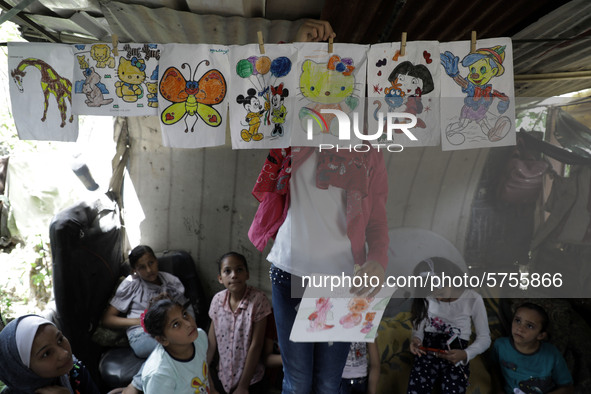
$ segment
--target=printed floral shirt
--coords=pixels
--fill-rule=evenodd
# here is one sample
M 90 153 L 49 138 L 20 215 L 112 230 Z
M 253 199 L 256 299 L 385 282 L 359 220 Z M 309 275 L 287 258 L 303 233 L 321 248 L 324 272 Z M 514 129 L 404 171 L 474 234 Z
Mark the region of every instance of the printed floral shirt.
M 271 305 L 266 296 L 262 291 L 249 286 L 235 312 L 231 310 L 229 303 L 229 293 L 227 289 L 219 292 L 213 297 L 209 311 L 209 315 L 214 325 L 219 356 L 218 375 L 226 392 L 230 392 L 238 385 L 245 365 L 248 352 L 252 339 L 254 324 L 271 313 Z M 261 380 L 264 374 L 264 366 L 259 362 L 250 383 L 251 385 Z

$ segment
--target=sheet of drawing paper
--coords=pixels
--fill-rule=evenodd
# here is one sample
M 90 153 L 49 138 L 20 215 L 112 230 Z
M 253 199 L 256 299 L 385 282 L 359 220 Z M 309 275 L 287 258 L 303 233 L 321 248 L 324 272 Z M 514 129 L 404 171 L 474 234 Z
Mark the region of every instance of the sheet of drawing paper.
M 361 142 L 356 138 L 353 127 L 362 133 L 364 128 L 365 88 L 368 46 L 353 44 L 333 44 L 333 51 L 328 53 L 328 43 L 295 43 L 298 53 L 296 68 L 299 82 L 299 89 L 296 93 L 295 110 L 299 116 L 293 117 L 292 146 L 319 146 L 320 143 L 337 146 L 350 146 Z M 350 133 L 351 138 L 346 138 L 346 133 Z
M 158 63 L 160 56 L 159 44 L 126 43 L 117 45 L 117 51 L 113 51 L 113 44 L 99 43 L 97 44 L 78 44 L 72 45 L 74 52 L 74 110 L 76 114 L 116 116 L 154 116 L 158 114 L 157 108 L 158 104 L 157 90 L 158 82 Z
M 386 307 L 395 289 L 391 287 L 383 287 L 374 298 L 360 297 L 352 297 L 349 292 L 350 288 L 335 288 L 330 297 L 322 296 L 316 296 L 319 289 L 308 285 L 305 291 L 296 316 L 290 335 L 290 340 L 296 342 L 374 342 L 378 327 Z M 323 276 L 319 275 L 317 280 L 322 280 Z
M 8 68 L 11 78 L 9 90 L 11 99 L 12 111 L 19 138 L 23 140 L 76 141 L 78 137 L 78 120 L 72 111 L 72 86 L 73 74 L 72 59 L 73 55 L 72 46 L 60 44 L 17 42 L 13 43 L 8 42 Z
M 296 55 L 296 50 L 294 46 L 289 44 L 264 44 L 265 54 L 261 54 L 258 44 L 247 45 L 230 47 L 230 59 L 231 69 L 229 87 L 229 104 L 231 139 L 233 149 L 272 148 L 281 148 L 290 146 L 294 102 L 298 87 L 295 67 Z
M 368 71 L 367 75 L 368 97 L 368 134 L 377 134 L 379 129 L 384 133 L 374 142 L 383 144 L 394 143 L 404 147 L 421 146 L 438 146 L 440 142 L 440 135 L 439 102 L 440 88 L 439 43 L 435 41 L 415 41 L 407 42 L 404 56 L 400 55 L 400 43 L 387 43 L 371 45 L 368 55 Z M 388 113 L 413 114 L 416 118 L 416 126 L 407 129 L 416 140 L 412 140 L 404 131 L 398 128 L 391 131 L 391 139 L 387 138 Z M 405 116 L 396 116 L 390 115 L 390 125 L 410 123 L 412 119 Z
M 440 43 L 441 85 L 441 116 L 442 150 L 448 150 L 494 147 L 512 145 L 516 144 L 515 115 L 515 106 L 512 44 L 510 38 L 478 39 L 475 52 L 470 52 L 470 41 Z
M 227 46 L 203 44 L 164 44 L 161 51 L 159 81 L 159 114 L 164 146 L 180 148 L 196 148 L 221 145 L 225 143 L 227 116 L 227 78 L 230 73 L 229 50 Z

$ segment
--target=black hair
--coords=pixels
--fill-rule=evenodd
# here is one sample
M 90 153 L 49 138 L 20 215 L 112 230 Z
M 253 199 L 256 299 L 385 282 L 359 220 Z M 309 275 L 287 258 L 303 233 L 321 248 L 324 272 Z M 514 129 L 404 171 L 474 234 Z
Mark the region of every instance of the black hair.
M 283 99 L 289 96 L 289 90 L 287 88 L 283 88 L 282 91 L 282 92 L 279 96 Z
M 251 104 L 252 99 L 256 97 L 256 90 L 253 88 L 251 88 L 247 90 L 247 95 L 246 97 L 242 95 L 238 95 L 236 99 L 237 103 L 243 105 L 247 104 Z
M 549 325 L 549 321 L 550 323 L 549 317 L 545 309 L 541 306 L 537 304 L 530 302 L 525 302 L 516 307 L 515 310 L 514 316 L 517 311 L 518 310 L 522 308 L 529 309 L 537 312 L 540 316 L 542 320 L 541 325 L 542 323 L 542 328 L 540 332 L 547 332 Z
M 234 257 L 240 260 L 244 265 L 247 272 L 249 272 L 247 261 L 244 255 L 241 254 L 237 252 L 231 251 L 227 253 L 226 253 L 219 258 L 217 262 L 218 268 L 218 272 L 222 273 L 221 272 L 222 263 L 226 257 Z
M 396 79 L 398 74 L 408 75 L 416 78 L 420 78 L 423 82 L 422 94 L 426 94 L 434 90 L 434 84 L 433 79 L 430 72 L 427 67 L 421 64 L 414 65 L 409 61 L 404 61 L 396 66 L 388 78 L 389 81 L 392 82 Z
M 156 258 L 155 254 L 151 247 L 150 247 L 146 245 L 137 245 L 129 254 L 129 262 L 132 269 L 135 269 L 135 267 L 140 258 L 147 253 L 151 254 L 154 258 Z
M 144 315 L 144 325 L 145 329 L 152 337 L 163 336 L 169 310 L 175 306 L 179 306 L 184 309 L 186 307 L 166 293 L 162 293 L 151 299 L 149 306 Z
M 424 277 L 426 281 L 428 281 L 427 277 L 440 275 L 444 272 L 446 276 L 453 277 L 462 276 L 464 273 L 458 265 L 448 259 L 441 257 L 434 257 L 423 260 L 416 265 L 413 271 L 413 275 Z M 411 309 L 411 322 L 416 330 L 423 319 L 427 317 L 429 303 L 426 297 L 430 292 L 430 283 L 424 283 L 424 286 L 418 286 L 415 290 L 415 297 L 412 302 Z

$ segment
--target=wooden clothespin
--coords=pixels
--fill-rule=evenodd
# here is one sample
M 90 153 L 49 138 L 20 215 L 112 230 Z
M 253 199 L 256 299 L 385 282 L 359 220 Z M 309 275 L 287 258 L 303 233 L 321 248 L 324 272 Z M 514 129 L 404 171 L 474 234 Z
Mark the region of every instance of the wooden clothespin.
M 407 32 L 402 32 L 400 49 L 400 53 L 399 51 L 400 56 L 405 56 L 406 47 L 407 39 Z
M 119 56 L 118 49 L 118 38 L 117 34 L 113 34 L 112 37 L 112 51 L 114 55 L 115 56 Z
M 262 31 L 258 31 L 257 33 L 258 39 L 259 49 L 261 54 L 265 54 L 264 44 L 263 39 Z
M 471 43 L 470 52 L 472 53 L 476 51 L 477 33 L 476 31 L 472 31 L 471 34 Z
M 328 53 L 332 53 L 333 51 L 333 37 L 331 37 L 333 36 L 329 37 L 328 46 Z

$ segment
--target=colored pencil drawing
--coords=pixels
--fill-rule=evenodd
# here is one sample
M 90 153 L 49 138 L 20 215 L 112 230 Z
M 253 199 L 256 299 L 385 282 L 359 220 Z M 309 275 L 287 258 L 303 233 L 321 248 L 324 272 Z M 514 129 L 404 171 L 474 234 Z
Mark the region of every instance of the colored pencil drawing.
M 351 328 L 356 326 L 360 324 L 363 318 L 363 313 L 368 309 L 373 298 L 358 297 L 354 297 L 348 302 L 347 306 L 350 312 L 340 318 L 339 321 L 343 328 Z
M 81 75 L 83 79 L 75 80 L 74 89 L 74 94 L 84 94 L 86 98 L 83 102 L 85 107 L 81 105 L 81 100 L 74 96 L 75 101 L 74 106 L 78 109 L 78 113 L 85 112 L 79 110 L 82 108 L 97 108 L 111 104 L 115 101 L 115 97 L 104 97 L 111 94 L 114 89 L 110 89 L 102 81 L 103 77 L 111 78 L 109 72 L 114 71 L 116 62 L 111 49 L 108 44 L 93 44 L 88 51 L 86 45 L 80 44 L 75 46 L 76 50 L 75 56 L 78 62 L 78 69 L 74 74 Z
M 259 141 L 263 139 L 264 135 L 258 131 L 261 125 L 261 119 L 264 113 L 269 111 L 269 103 L 268 101 L 263 105 L 257 94 L 257 92 L 253 87 L 247 90 L 246 96 L 240 95 L 236 98 L 237 104 L 242 104 L 247 113 L 245 118 L 246 124 L 242 123 L 243 126 L 247 126 L 249 128 L 241 130 L 241 138 L 247 142 L 252 140 L 255 141 Z
M 337 55 L 332 55 L 327 63 L 318 63 L 312 60 L 305 60 L 302 65 L 299 87 L 301 99 L 306 101 L 299 111 L 299 117 L 303 132 L 307 131 L 308 120 L 312 119 L 313 134 L 329 133 L 337 136 L 338 130 L 336 116 L 330 113 L 321 113 L 322 109 L 339 110 L 347 114 L 356 109 L 359 104 L 358 90 L 355 76 L 353 73 L 355 69 L 353 58 L 342 58 Z
M 77 63 L 74 72 L 75 77 L 74 90 L 74 109 L 77 114 L 111 115 L 121 113 L 132 115 L 155 115 L 158 102 L 157 74 L 160 51 L 157 44 L 125 44 L 115 50 L 108 44 L 96 44 L 90 45 L 78 44 L 74 46 Z M 78 98 L 81 94 L 85 94 L 85 99 Z M 118 57 L 117 53 L 124 55 Z
M 85 104 L 89 107 L 98 107 L 112 103 L 114 99 L 113 98 L 105 99 L 103 94 L 103 90 L 104 84 L 101 83 L 101 78 L 99 74 L 95 71 L 94 67 L 90 67 L 85 69 L 84 73 L 86 78 L 83 84 L 82 91 L 86 96 Z
M 134 103 L 143 97 L 144 93 L 142 86 L 142 84 L 146 79 L 146 64 L 144 60 L 134 56 L 130 60 L 120 56 L 117 74 L 119 80 L 115 82 L 116 95 L 125 102 Z
M 388 78 L 390 86 L 383 88 L 384 100 L 388 107 L 386 112 L 401 112 L 413 114 L 417 117 L 417 124 L 413 129 L 417 128 L 424 129 L 428 126 L 420 116 L 424 111 L 428 111 L 431 109 L 423 106 L 422 96 L 431 92 L 434 90 L 434 82 L 430 71 L 424 64 L 414 64 L 409 61 L 405 61 L 398 64 L 390 74 Z M 374 119 L 379 121 L 379 113 L 382 112 L 383 127 L 386 128 L 386 116 L 382 111 L 382 103 L 379 99 L 372 102 L 376 106 L 373 115 Z M 382 142 L 387 139 L 385 132 L 377 141 Z M 395 123 L 405 123 L 408 119 L 402 120 L 396 119 Z M 378 86 L 376 91 L 381 92 L 383 89 Z M 402 133 L 399 129 L 394 131 L 398 133 Z
M 450 145 L 462 145 L 466 142 L 473 142 L 483 140 L 495 143 L 504 139 L 512 128 L 513 123 L 510 117 L 504 115 L 509 108 L 511 102 L 507 94 L 493 88 L 492 79 L 501 77 L 505 72 L 504 62 L 506 45 L 497 45 L 490 47 L 483 47 L 467 54 L 460 62 L 460 57 L 448 50 L 441 53 L 440 60 L 445 72 L 460 88 L 465 95 L 462 106 L 457 117 L 445 127 L 444 134 Z M 496 101 L 496 111 L 492 111 L 492 103 Z M 459 67 L 460 65 L 467 70 L 461 72 Z M 477 125 L 476 129 L 471 125 Z M 475 134 L 475 130 L 481 132 Z
M 41 79 L 40 83 L 44 98 L 43 113 L 40 121 L 45 122 L 47 118 L 47 113 L 49 106 L 49 96 L 53 95 L 56 99 L 61 121 L 60 126 L 62 129 L 66 124 L 68 108 L 68 102 L 70 107 L 70 116 L 67 121 L 72 123 L 74 118 L 72 111 L 72 85 L 71 81 L 59 75 L 55 69 L 44 61 L 40 59 L 32 58 L 28 58 L 21 61 L 16 68 L 11 71 L 11 75 L 20 93 L 24 93 L 23 82 L 23 78 L 27 75 L 26 68 L 32 67 L 38 70 L 41 74 Z
M 106 68 L 115 69 L 115 59 L 113 55 L 110 47 L 106 44 L 96 44 L 91 46 L 90 52 L 90 56 L 96 63 L 96 68 Z M 85 68 L 81 63 L 81 69 L 89 68 L 87 63 Z
M 439 41 L 418 41 L 407 43 L 405 54 L 400 54 L 400 43 L 385 43 L 373 45 L 369 48 L 367 81 L 368 89 L 368 134 L 378 137 L 376 144 L 398 144 L 404 147 L 436 146 L 440 144 L 439 98 L 440 94 L 440 65 L 434 61 L 435 54 L 439 54 Z M 408 129 L 417 140 L 412 140 L 409 135 L 391 125 L 415 123 L 408 115 L 414 115 L 416 123 Z M 402 115 L 395 117 L 396 112 Z
M 290 73 L 292 66 L 291 60 L 285 56 L 280 56 L 272 60 L 267 56 L 250 56 L 238 61 L 235 68 L 237 76 L 247 81 L 250 85 L 245 94 L 238 94 L 235 101 L 242 106 L 246 112 L 244 120 L 241 124 L 244 128 L 240 132 L 241 139 L 246 142 L 255 141 L 261 141 L 267 135 L 271 140 L 284 136 L 284 126 L 288 112 L 284 102 L 285 98 L 289 96 L 289 90 L 285 87 L 283 82 L 277 84 L 279 79 L 283 78 Z M 263 129 L 270 129 L 266 134 Z
M 331 309 L 333 305 L 328 297 L 321 297 L 316 300 L 316 307 L 315 311 L 308 315 L 308 320 L 310 321 L 310 325 L 306 331 L 312 332 L 332 329 L 335 325 L 326 323 L 330 316 L 329 316 Z
M 271 121 L 274 125 L 274 129 L 271 133 L 271 137 L 279 136 L 280 138 L 284 133 L 284 129 L 283 129 L 287 114 L 287 110 L 285 104 L 285 98 L 289 96 L 289 92 L 287 88 L 284 88 L 284 84 L 282 83 L 277 86 L 270 86 L 271 92 Z
M 182 72 L 174 66 L 166 69 L 159 85 L 161 96 L 172 103 L 161 113 L 161 120 L 164 125 L 173 125 L 183 119 L 185 124 L 185 134 L 189 131 L 187 120 L 190 117 L 195 117 L 190 129 L 192 133 L 199 118 L 201 118 L 209 127 L 218 127 L 222 122 L 222 117 L 218 110 L 213 107 L 224 100 L 226 93 L 226 82 L 222 73 L 216 69 L 212 69 L 204 73 L 197 82 L 194 77 L 200 65 L 204 63 L 209 67 L 210 61 L 203 60 L 197 64 L 193 73 L 188 62 L 181 65 L 182 69 L 189 68 L 189 80 L 185 79 Z
M 148 105 L 149 107 L 158 108 L 158 92 L 157 71 L 154 79 L 157 81 L 153 82 L 149 82 L 147 81 L 145 82 L 147 94 L 146 95 L 148 101 Z
M 390 298 L 394 291 L 393 287 L 383 287 L 375 297 L 351 296 L 350 287 L 337 287 L 327 292 L 328 289 L 320 289 L 309 285 L 305 291 L 298 309 L 295 321 L 290 334 L 290 340 L 296 342 L 359 341 L 364 342 L 373 341 L 376 336 L 379 324 Z

